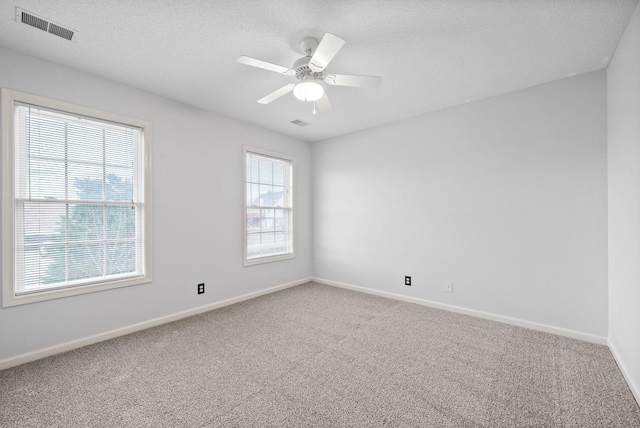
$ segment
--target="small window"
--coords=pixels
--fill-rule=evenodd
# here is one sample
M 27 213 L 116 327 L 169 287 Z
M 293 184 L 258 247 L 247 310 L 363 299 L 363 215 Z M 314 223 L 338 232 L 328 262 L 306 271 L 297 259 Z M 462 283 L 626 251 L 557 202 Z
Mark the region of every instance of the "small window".
M 260 149 L 249 147 L 244 147 L 245 195 L 244 224 L 244 247 L 245 253 L 244 262 L 245 266 L 287 259 L 295 257 L 294 250 L 294 209 L 293 186 L 294 158 L 289 156 L 265 151 Z
M 22 93 L 2 89 L 3 157 L 7 166 L 2 172 L 3 307 L 147 282 L 151 281 L 150 123 Z

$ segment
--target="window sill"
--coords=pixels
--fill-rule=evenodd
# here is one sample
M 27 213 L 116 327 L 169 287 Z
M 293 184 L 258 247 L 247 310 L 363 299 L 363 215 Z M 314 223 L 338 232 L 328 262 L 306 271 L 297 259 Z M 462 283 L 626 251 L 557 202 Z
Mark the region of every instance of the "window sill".
M 61 298 L 117 288 L 142 284 L 151 282 L 151 275 L 141 276 L 113 281 L 90 284 L 66 288 L 62 288 L 17 295 L 11 294 L 3 296 L 2 307 L 9 307 Z
M 274 256 L 270 256 L 257 258 L 253 259 L 245 259 L 244 263 L 244 267 L 247 267 L 262 264 L 274 262 L 291 259 L 295 258 L 295 254 L 291 253 L 292 254 L 286 254 Z

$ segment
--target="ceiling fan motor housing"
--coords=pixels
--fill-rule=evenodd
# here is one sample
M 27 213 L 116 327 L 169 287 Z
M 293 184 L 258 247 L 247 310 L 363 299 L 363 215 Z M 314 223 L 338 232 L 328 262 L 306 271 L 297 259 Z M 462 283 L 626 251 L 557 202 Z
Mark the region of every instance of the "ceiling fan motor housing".
M 325 69 L 321 72 L 314 72 L 310 69 L 308 65 L 311 59 L 310 55 L 296 60 L 291 68 L 296 72 L 297 79 L 302 80 L 312 79 L 315 80 L 323 80 L 325 73 Z

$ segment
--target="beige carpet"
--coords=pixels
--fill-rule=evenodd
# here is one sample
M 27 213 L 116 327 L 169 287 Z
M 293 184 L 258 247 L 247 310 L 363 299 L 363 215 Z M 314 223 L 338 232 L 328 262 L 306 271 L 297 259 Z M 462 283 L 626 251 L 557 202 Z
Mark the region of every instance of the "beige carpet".
M 606 346 L 601 346 L 494 322 L 312 283 L 0 372 L 0 426 L 7 427 L 369 427 L 382 426 L 405 427 L 640 427 L 640 410 Z

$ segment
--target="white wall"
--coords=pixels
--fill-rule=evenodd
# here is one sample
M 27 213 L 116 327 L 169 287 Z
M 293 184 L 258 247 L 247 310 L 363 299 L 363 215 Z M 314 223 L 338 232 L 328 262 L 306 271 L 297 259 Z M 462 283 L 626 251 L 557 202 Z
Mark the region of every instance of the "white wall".
M 638 400 L 640 401 L 640 6 L 635 11 L 609 65 L 607 72 L 608 96 L 608 134 L 609 214 L 609 342 L 628 381 Z
M 153 121 L 154 143 L 154 283 L 0 310 L 0 360 L 28 352 L 311 276 L 347 283 L 602 336 L 607 336 L 607 265 L 606 78 L 604 72 L 591 73 L 433 113 L 319 143 L 313 145 L 5 49 L 0 49 L 0 86 Z M 298 256 L 295 260 L 242 268 L 242 143 L 297 156 Z M 205 296 L 196 296 L 195 283 L 207 283 Z M 454 294 L 443 293 L 444 281 L 454 281 Z M 410 288 L 403 285 L 404 274 L 414 277 Z M 197 198 L 190 200 L 183 189 L 192 189 Z
M 607 333 L 607 174 L 606 75 L 603 70 L 570 78 L 316 143 L 313 148 L 314 277 L 389 292 L 605 337 Z M 454 294 L 444 293 L 445 281 L 454 282 Z M 404 286 L 404 275 L 412 275 L 413 287 Z
M 100 333 L 311 276 L 310 145 L 306 143 L 128 87 L 8 50 L 0 48 L 0 86 L 151 121 L 153 125 L 153 283 L 9 308 L 0 309 L 0 360 L 43 348 Z M 298 238 L 297 259 L 243 268 L 242 178 L 242 144 L 247 144 L 295 156 L 297 167 Z M 206 282 L 206 294 L 196 295 L 196 283 Z

